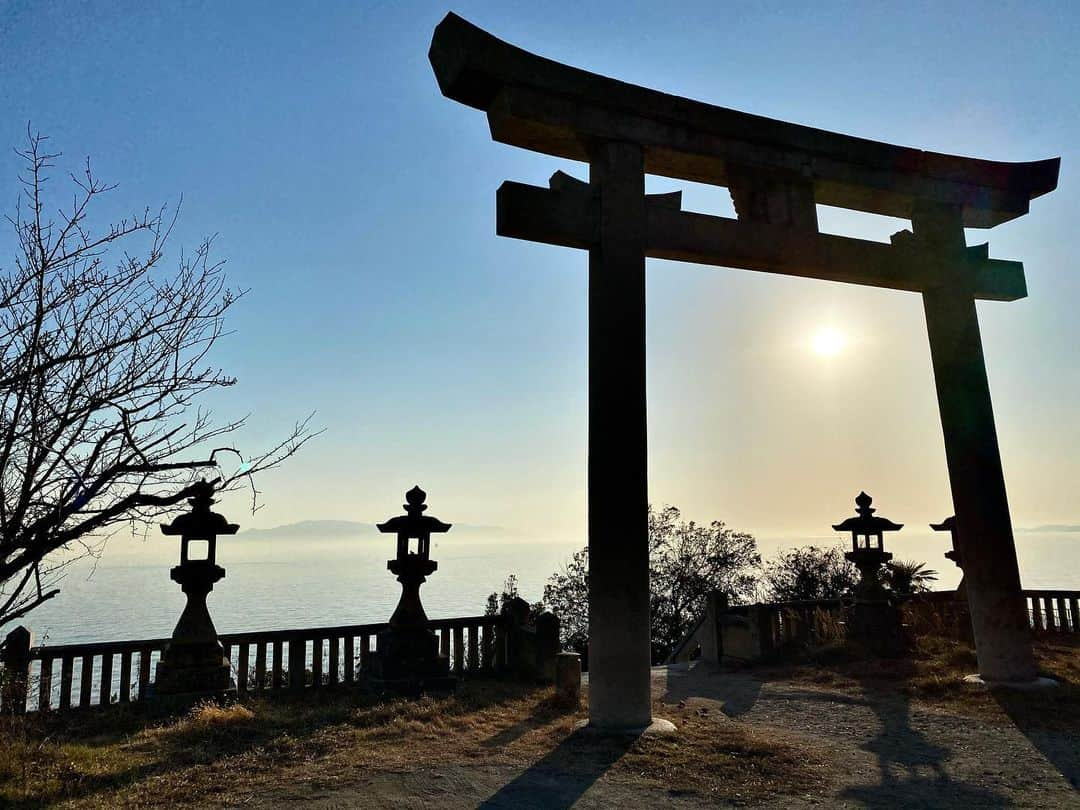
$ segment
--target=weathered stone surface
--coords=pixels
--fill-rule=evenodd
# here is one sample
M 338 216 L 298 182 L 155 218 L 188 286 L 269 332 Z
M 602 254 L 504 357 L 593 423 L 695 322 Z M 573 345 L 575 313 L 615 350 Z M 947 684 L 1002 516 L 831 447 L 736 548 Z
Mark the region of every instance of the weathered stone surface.
M 580 701 L 581 689 L 581 666 L 580 657 L 577 653 L 567 652 L 562 652 L 555 658 L 555 678 L 556 692 L 559 698 L 575 705 Z

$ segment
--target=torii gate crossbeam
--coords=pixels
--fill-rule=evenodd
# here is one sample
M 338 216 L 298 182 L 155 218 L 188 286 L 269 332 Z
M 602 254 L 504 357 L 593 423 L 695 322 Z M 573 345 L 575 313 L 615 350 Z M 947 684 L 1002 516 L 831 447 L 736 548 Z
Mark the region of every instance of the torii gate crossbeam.
M 987 246 L 965 247 L 964 227 L 987 228 L 1027 213 L 1030 200 L 1056 188 L 1060 160 L 1006 163 L 925 152 L 769 119 L 634 86 L 539 57 L 499 40 L 451 13 L 436 27 L 429 57 L 443 95 L 486 113 L 493 140 L 590 164 L 588 184 L 557 173 L 547 189 L 505 182 L 497 196 L 497 232 L 501 235 L 589 250 L 589 418 L 588 511 L 590 566 L 590 724 L 605 729 L 643 728 L 651 720 L 647 511 L 647 434 L 645 388 L 645 261 L 647 256 L 905 290 L 923 297 L 957 527 L 981 675 L 989 681 L 1030 682 L 1036 674 L 1020 581 L 975 304 L 976 299 L 1010 301 L 1027 296 L 1022 263 L 989 259 Z M 913 225 L 885 244 L 818 233 L 815 205 L 820 203 L 908 219 Z M 645 195 L 644 176 L 648 173 L 729 187 L 738 216 L 737 220 L 680 211 L 679 194 Z

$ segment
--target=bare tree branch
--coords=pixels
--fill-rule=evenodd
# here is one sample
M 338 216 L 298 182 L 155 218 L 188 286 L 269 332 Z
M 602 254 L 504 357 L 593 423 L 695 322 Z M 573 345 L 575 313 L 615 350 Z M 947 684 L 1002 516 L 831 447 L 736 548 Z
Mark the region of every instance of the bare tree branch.
M 228 287 L 221 262 L 212 257 L 212 238 L 204 240 L 193 253 L 182 253 L 173 271 L 163 268 L 165 249 L 179 211 L 143 209 L 116 223 L 95 222 L 97 201 L 116 188 L 96 178 L 88 161 L 80 173 L 70 175 L 72 196 L 61 207 L 48 203 L 49 173 L 61 155 L 47 150 L 45 137 L 28 130 L 26 148 L 16 151 L 24 162 L 19 203 L 9 220 L 19 245 L 12 266 L 0 269 L 0 626 L 55 596 L 57 579 L 74 558 L 98 555 L 102 542 L 123 522 L 145 523 L 156 520 L 188 498 L 200 470 L 219 469 L 218 458 L 227 448 L 207 449 L 244 426 L 247 417 L 221 424 L 197 404 L 208 391 L 233 386 L 236 380 L 208 362 L 213 347 L 226 333 L 224 316 L 245 291 Z M 276 446 L 248 458 L 230 446 L 241 462 L 235 473 L 221 476 L 220 490 L 251 486 L 254 512 L 259 496 L 252 476 L 276 467 L 316 435 L 308 417 Z

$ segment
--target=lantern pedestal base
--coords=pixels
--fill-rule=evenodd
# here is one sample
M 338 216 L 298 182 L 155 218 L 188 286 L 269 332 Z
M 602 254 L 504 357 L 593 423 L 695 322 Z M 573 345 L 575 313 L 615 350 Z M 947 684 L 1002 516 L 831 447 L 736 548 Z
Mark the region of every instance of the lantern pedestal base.
M 168 699 L 170 703 L 179 702 L 193 702 L 236 694 L 236 686 L 232 679 L 230 661 L 224 657 L 222 646 L 217 641 L 188 644 L 169 644 L 157 666 L 153 695 L 157 699 Z
M 902 655 L 911 648 L 911 640 L 902 622 L 902 615 L 899 607 L 887 601 L 873 601 L 858 600 L 844 609 L 844 620 L 847 639 L 860 643 L 877 655 L 888 657 Z
M 171 569 L 172 579 L 180 584 L 187 597 L 187 603 L 157 666 L 153 692 L 156 699 L 167 699 L 171 703 L 196 702 L 197 700 L 224 696 L 237 691 L 232 679 L 230 661 L 226 657 L 206 605 L 206 599 L 214 584 L 226 575 L 224 569 L 206 561 L 189 561 Z
M 438 653 L 438 640 L 434 632 L 424 629 L 389 629 L 377 634 L 376 652 L 372 655 L 367 676 L 367 684 L 376 692 L 412 696 L 427 692 L 439 692 L 452 691 L 456 688 L 457 678 L 450 674 L 448 657 Z
M 209 701 L 228 702 L 236 698 L 237 688 L 232 678 L 230 662 L 224 657 L 221 645 L 216 642 L 212 644 L 170 645 L 163 654 L 156 671 L 156 677 L 148 696 L 155 707 L 162 711 L 182 711 L 197 703 Z

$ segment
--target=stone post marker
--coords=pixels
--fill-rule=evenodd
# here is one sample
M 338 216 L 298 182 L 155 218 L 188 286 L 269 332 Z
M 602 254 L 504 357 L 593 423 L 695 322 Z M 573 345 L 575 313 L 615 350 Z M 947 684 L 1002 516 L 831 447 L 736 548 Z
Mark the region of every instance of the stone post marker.
M 506 624 L 507 642 L 507 667 L 519 678 L 525 680 L 539 680 L 550 683 L 556 679 L 556 659 L 561 649 L 559 637 L 560 621 L 552 612 L 546 611 L 537 616 L 534 623 L 530 619 L 530 607 L 527 601 L 515 596 L 504 608 L 502 616 Z
M 1 656 L 3 665 L 0 675 L 3 679 L 0 683 L 0 709 L 7 714 L 25 714 L 29 682 L 30 654 L 33 643 L 33 635 L 29 629 L 20 625 L 11 631 L 5 639 Z
M 157 666 L 153 696 L 185 701 L 205 697 L 223 696 L 235 690 L 230 667 L 207 607 L 206 600 L 214 585 L 225 576 L 225 569 L 216 564 L 216 540 L 218 535 L 235 535 L 239 527 L 209 508 L 213 505 L 214 483 L 202 481 L 195 485 L 198 490 L 189 501 L 191 511 L 178 517 L 170 524 L 160 526 L 165 536 L 181 536 L 180 564 L 171 569 L 170 577 L 180 585 L 187 598 L 187 603 Z M 206 556 L 198 558 L 191 556 L 192 542 L 206 542 Z
M 556 693 L 559 698 L 575 705 L 579 704 L 581 688 L 581 666 L 580 657 L 577 653 L 563 652 L 556 657 L 555 672 Z

